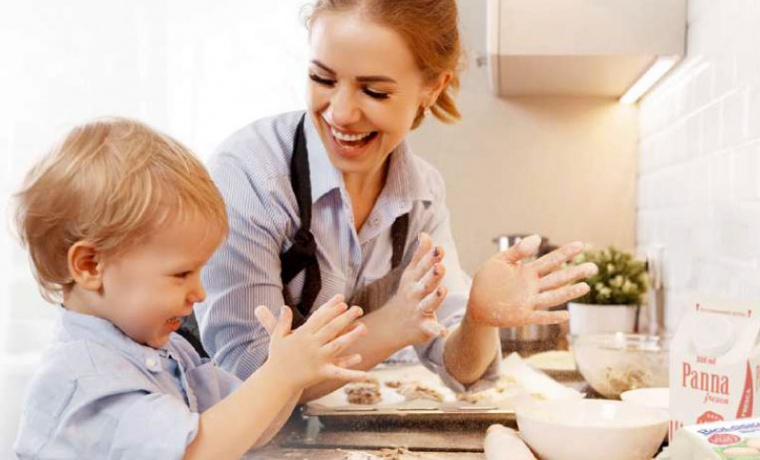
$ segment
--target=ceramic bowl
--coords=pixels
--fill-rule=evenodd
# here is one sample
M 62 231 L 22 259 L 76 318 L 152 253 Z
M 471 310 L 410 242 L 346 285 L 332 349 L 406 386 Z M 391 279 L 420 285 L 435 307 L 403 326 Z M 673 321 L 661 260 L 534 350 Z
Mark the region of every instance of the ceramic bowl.
M 533 401 L 525 400 L 516 407 L 516 416 L 521 436 L 541 460 L 651 460 L 657 451 L 667 432 L 668 416 L 666 411 L 621 401 L 578 399 L 573 400 Z

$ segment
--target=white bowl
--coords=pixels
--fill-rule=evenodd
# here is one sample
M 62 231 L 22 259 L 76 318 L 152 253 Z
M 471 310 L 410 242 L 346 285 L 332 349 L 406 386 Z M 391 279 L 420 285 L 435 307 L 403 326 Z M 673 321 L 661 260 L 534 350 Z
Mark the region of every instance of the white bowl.
M 641 389 L 631 390 L 621 393 L 621 400 L 634 403 L 644 406 L 667 410 L 669 409 L 669 388 L 645 388 Z
M 570 400 L 523 401 L 516 408 L 517 421 L 522 438 L 542 460 L 651 460 L 666 435 L 669 415 L 665 411 L 620 401 L 574 399 Z

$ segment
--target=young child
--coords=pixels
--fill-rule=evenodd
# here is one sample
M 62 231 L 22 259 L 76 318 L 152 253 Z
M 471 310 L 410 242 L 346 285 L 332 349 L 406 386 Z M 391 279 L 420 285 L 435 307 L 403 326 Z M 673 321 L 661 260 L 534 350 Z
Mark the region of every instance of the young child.
M 176 331 L 182 321 L 205 296 L 199 272 L 226 235 L 228 227 L 223 200 L 200 162 L 185 147 L 137 122 L 113 118 L 76 127 L 54 151 L 31 171 L 24 188 L 18 195 L 17 223 L 21 240 L 28 248 L 42 293 L 49 300 L 62 302 L 56 338 L 30 386 L 15 449 L 20 459 L 233 459 L 270 440 L 290 413 L 304 388 L 328 378 L 359 380 L 365 373 L 347 368 L 359 363 L 359 355 L 340 356 L 366 330 L 356 319 L 362 314 L 358 307 L 349 308 L 338 295 L 316 311 L 302 327 L 291 332 L 292 311 L 283 306 L 278 321 L 266 307 L 258 307 L 257 315 L 271 333 L 270 359 L 244 383 L 201 357 Z

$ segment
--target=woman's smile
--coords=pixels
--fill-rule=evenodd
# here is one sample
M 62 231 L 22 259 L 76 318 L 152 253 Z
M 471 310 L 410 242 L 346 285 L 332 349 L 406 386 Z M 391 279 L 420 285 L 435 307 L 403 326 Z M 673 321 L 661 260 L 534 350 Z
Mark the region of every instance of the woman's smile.
M 378 136 L 378 131 L 352 132 L 337 129 L 333 126 L 322 117 L 323 128 L 328 134 L 328 138 L 331 144 L 331 150 L 336 154 L 345 158 L 355 158 L 360 156 L 372 147 L 374 141 Z

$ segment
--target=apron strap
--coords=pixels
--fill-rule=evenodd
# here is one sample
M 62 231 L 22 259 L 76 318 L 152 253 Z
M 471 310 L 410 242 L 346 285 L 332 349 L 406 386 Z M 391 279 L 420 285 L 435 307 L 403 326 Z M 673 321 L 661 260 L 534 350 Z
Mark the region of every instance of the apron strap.
M 306 115 L 303 115 L 297 125 L 291 162 L 291 185 L 297 201 L 301 226 L 295 234 L 293 245 L 280 257 L 281 265 L 281 276 L 284 292 L 286 285 L 299 273 L 305 269 L 304 285 L 300 303 L 295 306 L 293 326 L 297 327 L 304 323 L 321 288 L 321 276 L 317 256 L 317 247 L 316 242 L 310 229 L 312 208 L 310 173 L 306 143 L 303 127 Z
M 310 173 L 304 130 L 305 114 L 299 122 L 296 129 L 291 164 L 291 185 L 297 200 L 301 225 L 295 235 L 293 245 L 280 257 L 281 265 L 281 276 L 283 284 L 283 292 L 286 304 L 292 305 L 292 301 L 286 287 L 289 282 L 305 269 L 304 284 L 300 302 L 294 310 L 293 327 L 295 328 L 303 324 L 310 313 L 314 303 L 321 289 L 321 276 L 317 256 L 317 244 L 310 229 L 312 205 Z M 402 263 L 409 225 L 409 218 L 408 213 L 397 218 L 391 227 L 392 247 L 392 269 L 398 267 Z

